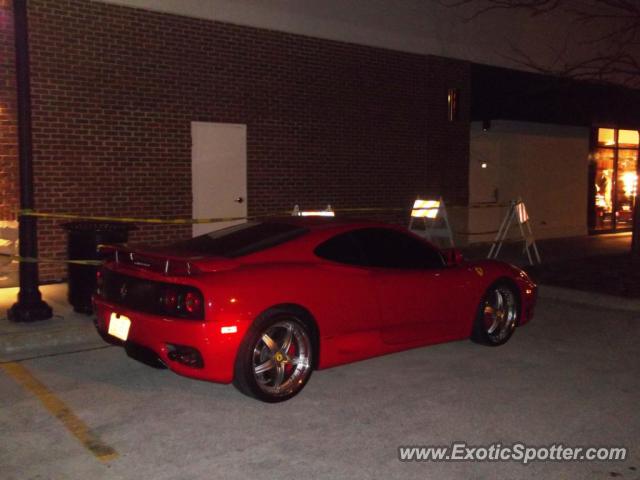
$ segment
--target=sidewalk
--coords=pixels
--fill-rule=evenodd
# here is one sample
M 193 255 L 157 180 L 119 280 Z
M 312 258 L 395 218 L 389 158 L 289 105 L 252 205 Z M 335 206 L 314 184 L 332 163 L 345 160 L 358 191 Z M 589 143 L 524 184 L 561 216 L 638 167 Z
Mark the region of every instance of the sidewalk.
M 7 309 L 11 307 L 17 298 L 18 288 L 6 288 L 0 289 L 0 362 L 22 359 L 30 357 L 101 347 L 106 345 L 96 332 L 93 323 L 93 317 L 74 312 L 72 308 L 67 301 L 67 284 L 53 284 L 39 287 L 43 298 L 53 309 L 54 315 L 51 319 L 43 321 L 30 323 L 18 323 L 10 322 L 6 316 Z
M 631 233 L 622 233 L 618 234 L 609 234 L 560 238 L 540 240 L 536 241 L 544 265 L 559 263 L 570 260 L 577 260 L 591 257 L 623 255 L 630 251 L 631 239 Z M 523 241 L 504 244 L 499 255 L 499 259 L 522 267 L 528 264 L 527 256 L 523 251 Z M 473 259 L 486 258 L 490 248 L 490 244 L 479 244 L 461 249 L 466 258 Z
M 620 298 L 632 299 L 640 299 L 640 265 L 632 264 L 628 254 L 630 250 L 631 233 L 542 240 L 537 242 L 542 258 L 542 265 L 528 265 L 528 259 L 522 251 L 522 242 L 505 245 L 498 259 L 521 266 L 529 273 L 536 282 L 549 288 L 558 287 L 570 291 L 577 291 L 575 296 L 583 303 L 587 298 L 579 292 L 589 292 L 589 295 L 607 295 L 617 297 L 620 305 Z M 479 259 L 484 257 L 489 249 L 488 245 L 470 247 L 463 252 L 467 258 Z M 617 302 L 608 301 L 607 304 L 614 304 Z

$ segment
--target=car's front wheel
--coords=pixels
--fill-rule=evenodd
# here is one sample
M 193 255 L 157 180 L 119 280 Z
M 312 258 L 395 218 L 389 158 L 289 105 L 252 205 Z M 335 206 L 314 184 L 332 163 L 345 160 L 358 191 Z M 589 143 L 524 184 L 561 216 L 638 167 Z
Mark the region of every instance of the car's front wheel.
M 506 343 L 512 335 L 519 320 L 520 311 L 518 294 L 516 289 L 506 281 L 500 281 L 491 286 L 485 294 L 480 303 L 471 338 L 475 342 L 491 346 L 497 346 Z
M 295 314 L 280 310 L 274 310 L 261 315 L 250 328 L 239 349 L 235 364 L 234 385 L 243 393 L 266 402 L 278 402 L 290 399 L 302 390 L 310 377 L 314 363 L 314 344 L 312 333 L 305 322 Z

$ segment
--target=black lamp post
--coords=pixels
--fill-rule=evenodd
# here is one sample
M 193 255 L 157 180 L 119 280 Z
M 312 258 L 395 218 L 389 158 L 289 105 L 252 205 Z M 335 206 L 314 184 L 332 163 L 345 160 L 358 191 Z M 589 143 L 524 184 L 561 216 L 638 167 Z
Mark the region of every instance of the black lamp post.
M 15 37 L 18 123 L 20 185 L 20 203 L 21 209 L 32 209 L 34 204 L 33 195 L 32 137 L 31 130 L 31 109 L 27 11 L 26 0 L 14 0 L 13 6 Z M 52 317 L 52 310 L 42 299 L 39 287 L 38 263 L 21 262 L 18 301 L 11 307 L 7 313 L 9 319 L 16 322 L 24 322 L 44 320 Z M 19 215 L 19 251 L 21 257 L 37 257 L 37 223 L 35 217 Z

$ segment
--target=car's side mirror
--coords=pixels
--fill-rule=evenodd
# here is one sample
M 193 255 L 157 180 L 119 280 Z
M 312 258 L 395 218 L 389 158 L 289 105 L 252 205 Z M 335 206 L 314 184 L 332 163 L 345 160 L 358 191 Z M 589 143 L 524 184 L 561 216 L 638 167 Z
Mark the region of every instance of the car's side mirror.
M 443 249 L 442 251 L 445 261 L 448 266 L 453 266 L 461 264 L 464 260 L 461 251 L 455 248 L 451 248 L 447 249 Z

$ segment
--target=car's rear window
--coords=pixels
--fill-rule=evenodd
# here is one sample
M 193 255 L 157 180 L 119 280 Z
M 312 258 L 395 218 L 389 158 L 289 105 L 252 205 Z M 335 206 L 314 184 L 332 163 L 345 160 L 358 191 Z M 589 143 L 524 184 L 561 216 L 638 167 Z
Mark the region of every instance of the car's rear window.
M 274 222 L 249 222 L 242 224 L 222 229 L 171 245 L 172 249 L 194 254 L 220 256 L 231 258 L 239 257 L 275 246 L 298 237 L 306 233 L 307 229 L 296 225 Z

